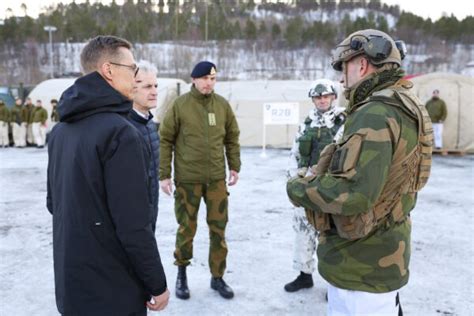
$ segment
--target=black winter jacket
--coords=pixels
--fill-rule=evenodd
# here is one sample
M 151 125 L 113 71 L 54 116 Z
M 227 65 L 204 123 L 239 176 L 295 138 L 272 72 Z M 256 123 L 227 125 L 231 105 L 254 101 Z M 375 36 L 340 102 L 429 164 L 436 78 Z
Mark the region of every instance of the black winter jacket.
M 149 154 L 138 130 L 131 125 L 127 118 L 132 105 L 129 101 L 109 85 L 98 73 L 94 72 L 79 79 L 63 93 L 58 108 L 60 120 L 51 133 L 49 144 L 47 208 L 53 214 L 53 250 L 57 307 L 60 313 L 68 315 L 146 315 L 145 303 L 150 294 L 159 295 L 166 290 L 166 280 L 152 227 L 152 212 L 148 192 L 148 178 Z
M 151 153 L 148 172 L 150 181 L 150 188 L 149 193 L 153 206 L 153 219 L 152 226 L 154 232 L 158 213 L 158 208 L 159 188 L 158 181 L 159 159 L 159 138 L 157 124 L 152 120 L 153 116 L 149 111 L 148 120 L 138 114 L 133 108 L 129 113 L 128 117 L 130 121 L 141 133 Z

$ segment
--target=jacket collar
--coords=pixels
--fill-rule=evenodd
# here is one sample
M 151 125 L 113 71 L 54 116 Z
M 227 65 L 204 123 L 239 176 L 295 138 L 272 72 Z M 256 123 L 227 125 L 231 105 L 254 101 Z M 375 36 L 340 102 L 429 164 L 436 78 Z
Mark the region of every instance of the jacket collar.
M 213 90 L 210 94 L 206 95 L 203 94 L 197 90 L 194 84 L 191 86 L 191 90 L 190 92 L 192 96 L 205 104 L 207 104 L 212 98 L 214 94 L 214 92 Z
M 386 70 L 379 72 L 375 72 L 362 79 L 351 88 L 344 92 L 349 102 L 348 107 L 349 112 L 352 112 L 359 104 L 364 102 L 367 98 L 375 92 L 386 88 L 393 85 L 404 76 L 404 70 L 400 69 L 394 69 Z
M 130 111 L 129 116 L 131 119 L 139 123 L 146 125 L 153 117 L 152 113 L 150 112 L 148 112 L 148 117 L 146 120 L 144 117 L 139 114 L 138 114 L 136 110 L 132 108 Z

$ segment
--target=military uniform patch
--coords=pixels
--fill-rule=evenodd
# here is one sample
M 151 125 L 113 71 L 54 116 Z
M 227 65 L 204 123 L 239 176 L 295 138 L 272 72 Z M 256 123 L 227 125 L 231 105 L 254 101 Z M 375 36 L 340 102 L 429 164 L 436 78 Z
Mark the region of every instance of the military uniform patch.
M 214 113 L 208 113 L 209 126 L 216 126 L 216 117 Z

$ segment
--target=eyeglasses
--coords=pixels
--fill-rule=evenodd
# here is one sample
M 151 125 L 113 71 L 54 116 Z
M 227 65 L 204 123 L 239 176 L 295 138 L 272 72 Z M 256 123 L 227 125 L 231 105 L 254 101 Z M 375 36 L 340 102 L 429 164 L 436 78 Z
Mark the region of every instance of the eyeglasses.
M 134 76 L 135 78 L 139 70 L 139 68 L 136 64 L 130 65 L 120 64 L 122 63 L 109 62 L 109 63 L 117 66 L 121 66 L 129 68 L 133 71 L 134 71 Z

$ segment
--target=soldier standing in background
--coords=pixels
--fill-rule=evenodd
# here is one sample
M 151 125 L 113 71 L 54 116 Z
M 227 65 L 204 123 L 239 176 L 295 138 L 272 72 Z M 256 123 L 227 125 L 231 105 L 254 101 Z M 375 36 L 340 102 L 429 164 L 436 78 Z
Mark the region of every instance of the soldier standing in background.
M 327 79 L 320 79 L 313 84 L 308 94 L 315 106 L 310 111 L 304 122 L 299 128 L 293 145 L 291 150 L 289 176 L 293 177 L 297 175 L 302 178 L 311 173 L 311 167 L 317 164 L 322 150 L 329 144 L 333 142 L 336 136 L 342 134 L 342 128 L 345 118 L 342 108 L 334 106 L 337 95 L 333 82 Z M 314 227 L 308 221 L 303 208 L 294 208 L 293 227 L 295 231 L 293 266 L 300 274 L 295 280 L 285 285 L 284 289 L 289 292 L 294 292 L 304 288 L 309 288 L 313 286 L 313 281 L 312 274 L 315 269 L 315 258 L 317 233 Z
M 0 146 L 4 148 L 9 147 L 8 128 L 10 120 L 10 112 L 9 110 L 6 106 L 3 100 L 0 99 Z
M 342 141 L 325 147 L 312 177 L 291 179 L 287 185 L 288 196 L 295 205 L 305 207 L 310 221 L 320 233 L 317 252 L 319 273 L 328 283 L 328 315 L 402 315 L 398 290 L 408 283 L 410 254 L 411 226 L 410 212 L 415 206 L 418 191 L 427 183 L 431 167 L 432 133 L 431 121 L 423 105 L 409 89 L 413 86 L 411 82 L 403 79 L 404 72 L 400 67 L 405 52 L 403 42 L 397 43 L 388 35 L 380 31 L 368 29 L 353 33 L 337 46 L 334 53 L 332 65 L 336 71 L 341 71 L 345 94 L 349 102 Z
M 35 145 L 34 135 L 32 130 L 33 116 L 35 109 L 35 107 L 32 102 L 31 98 L 27 98 L 24 106 L 24 110 L 26 113 L 26 118 L 27 118 L 24 125 L 25 126 L 26 134 L 26 142 L 27 146 L 31 146 Z
M 37 99 L 35 109 L 32 115 L 32 120 L 31 118 L 32 126 L 32 130 L 34 137 L 34 141 L 38 148 L 43 148 L 45 144 L 46 138 L 46 127 L 47 129 L 46 123 L 48 116 L 47 110 L 42 106 L 42 101 Z
M 22 100 L 19 98 L 15 98 L 15 105 L 11 111 L 11 115 L 12 133 L 14 145 L 15 147 L 22 148 L 26 146 L 26 131 L 27 113 L 22 105 Z
M 228 193 L 226 183 L 226 157 L 229 169 L 229 186 L 237 184 L 241 164 L 240 159 L 239 130 L 235 116 L 228 102 L 222 97 L 213 92 L 216 81 L 216 67 L 212 62 L 202 61 L 195 66 L 191 74 L 193 84 L 190 92 L 179 97 L 168 111 L 160 127 L 160 186 L 165 193 L 170 195 L 172 191 L 171 172 L 171 163 L 174 152 L 175 208 L 176 219 L 179 225 L 176 238 L 175 263 L 178 267 L 178 273 L 176 285 L 176 296 L 181 299 L 188 299 L 190 295 L 187 283 L 186 268 L 193 256 L 193 240 L 197 227 L 197 218 L 200 201 L 204 199 L 207 209 L 207 221 L 210 232 L 209 264 L 212 276 L 211 281 L 211 288 L 217 291 L 223 298 L 231 298 L 235 295 L 232 290 L 223 280 L 223 275 L 226 268 L 227 246 L 225 239 L 225 229 L 228 219 Z
M 51 99 L 50 103 L 51 105 L 51 113 L 50 117 L 51 121 L 49 130 L 51 131 L 54 127 L 59 121 L 60 120 L 59 115 L 57 111 L 57 107 L 58 101 L 55 99 Z
M 447 115 L 447 109 L 446 104 L 439 96 L 439 90 L 435 89 L 433 92 L 432 97 L 426 104 L 426 108 L 432 121 L 433 126 L 434 140 L 434 144 L 436 149 L 441 149 L 443 146 L 443 124 L 446 119 Z

